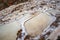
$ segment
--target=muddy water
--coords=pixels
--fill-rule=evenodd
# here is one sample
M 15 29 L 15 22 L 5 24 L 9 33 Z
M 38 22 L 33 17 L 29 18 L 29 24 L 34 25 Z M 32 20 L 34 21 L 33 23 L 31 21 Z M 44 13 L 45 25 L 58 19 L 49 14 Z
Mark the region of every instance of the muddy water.
M 19 25 L 16 21 L 2 26 L 0 26 L 0 40 L 15 40 L 16 39 L 16 35 L 17 31 L 21 28 L 20 27 Z

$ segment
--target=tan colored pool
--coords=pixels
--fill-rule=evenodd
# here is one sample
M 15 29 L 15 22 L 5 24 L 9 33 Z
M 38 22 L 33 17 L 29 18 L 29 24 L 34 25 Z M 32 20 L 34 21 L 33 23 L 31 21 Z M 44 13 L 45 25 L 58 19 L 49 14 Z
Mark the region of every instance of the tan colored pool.
M 26 31 L 27 29 L 28 34 L 35 36 L 41 34 L 44 29 L 48 26 L 51 20 L 51 17 L 46 14 L 40 13 L 42 14 L 40 14 L 37 16 L 33 18 L 25 23 Z

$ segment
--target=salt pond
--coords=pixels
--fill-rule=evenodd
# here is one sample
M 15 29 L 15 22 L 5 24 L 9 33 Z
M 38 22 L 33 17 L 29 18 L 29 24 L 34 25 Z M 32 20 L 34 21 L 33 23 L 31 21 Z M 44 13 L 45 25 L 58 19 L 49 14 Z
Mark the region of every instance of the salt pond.
M 20 28 L 19 24 L 15 21 L 16 22 L 12 22 L 8 24 L 0 26 L 0 40 L 15 40 L 16 38 L 16 34 L 17 32 Z

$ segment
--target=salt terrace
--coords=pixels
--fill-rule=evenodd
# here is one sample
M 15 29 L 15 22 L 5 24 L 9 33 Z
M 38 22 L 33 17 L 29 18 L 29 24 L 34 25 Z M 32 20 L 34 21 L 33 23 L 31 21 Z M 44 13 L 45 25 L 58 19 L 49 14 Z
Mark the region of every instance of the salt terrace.
M 13 37 L 12 38 L 11 40 L 17 39 L 16 40 L 27 40 L 28 39 L 28 40 L 49 40 L 50 39 L 50 40 L 56 40 L 58 35 L 60 35 L 59 27 L 60 28 L 60 0 L 49 0 L 49 1 L 48 0 L 31 0 L 26 2 L 28 2 L 20 3 L 16 5 L 13 5 L 0 11 L 0 26 L 1 26 L 0 30 L 2 30 L 1 28 L 2 28 L 2 26 L 9 24 L 8 25 L 12 23 L 16 22 L 18 26 L 19 25 L 19 27 L 16 29 L 16 32 L 14 30 L 15 38 L 13 39 Z M 4 36 L 1 32 L 3 32 L 4 33 L 4 31 L 0 31 L 0 34 L 2 34 L 0 37 L 1 38 L 1 40 L 4 40 L 4 39 L 2 39 Z M 8 29 L 9 29 L 8 34 L 11 29 L 10 27 Z M 5 40 L 7 40 L 8 37 L 6 37 L 6 39 Z M 7 33 L 5 35 L 8 36 Z M 18 33 L 17 30 L 19 30 Z M 55 37 L 55 34 L 56 34 L 56 37 Z M 3 30 L 5 30 L 4 28 Z M 16 33 L 18 34 L 16 35 Z M 15 30 L 14 28 L 12 30 L 14 29 Z M 3 35 L 3 37 L 2 36 Z M 54 36 L 52 37 L 52 36 Z M 16 25 L 16 24 L 15 24 Z M 6 30 L 7 30 L 7 29 Z M 13 32 L 13 31 L 12 31 Z M 14 36 L 14 35 L 13 36 Z M 17 37 L 16 36 L 17 36 Z M 10 40 L 10 39 L 9 40 Z

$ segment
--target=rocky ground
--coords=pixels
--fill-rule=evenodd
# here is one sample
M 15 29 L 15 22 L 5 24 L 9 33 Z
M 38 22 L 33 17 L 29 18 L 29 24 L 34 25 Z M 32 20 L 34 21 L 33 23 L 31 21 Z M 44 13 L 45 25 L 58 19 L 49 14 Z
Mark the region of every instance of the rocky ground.
M 0 10 L 2 10 L 12 5 L 16 5 L 16 4 L 28 1 L 29 0 L 0 0 Z

